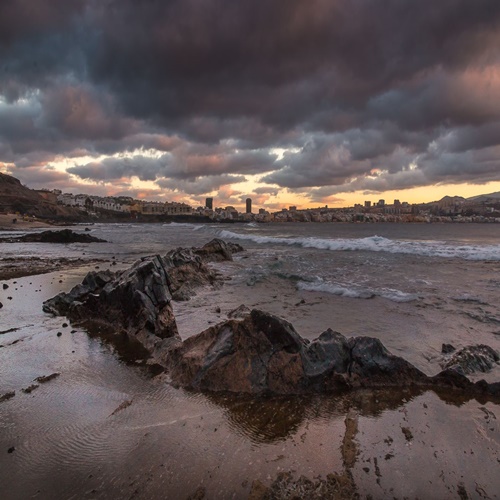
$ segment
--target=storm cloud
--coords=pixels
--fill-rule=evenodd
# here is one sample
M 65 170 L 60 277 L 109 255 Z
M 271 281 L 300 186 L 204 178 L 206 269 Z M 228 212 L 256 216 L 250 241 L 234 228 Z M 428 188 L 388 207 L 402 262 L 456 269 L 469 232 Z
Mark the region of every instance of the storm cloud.
M 54 177 L 52 165 L 65 160 L 57 182 L 100 188 L 115 181 L 130 183 L 134 179 L 156 183 L 156 188 L 195 196 L 220 190 L 221 199 L 238 200 L 229 186 L 251 176 L 259 176 L 254 195 L 276 195 L 282 188 L 308 196 L 314 201 L 345 192 L 362 191 L 378 192 L 447 183 L 481 183 L 500 180 L 500 3 L 496 0 L 294 0 L 179 0 L 138 2 L 131 0 L 38 0 L 7 0 L 0 5 L 0 166 L 30 184 Z

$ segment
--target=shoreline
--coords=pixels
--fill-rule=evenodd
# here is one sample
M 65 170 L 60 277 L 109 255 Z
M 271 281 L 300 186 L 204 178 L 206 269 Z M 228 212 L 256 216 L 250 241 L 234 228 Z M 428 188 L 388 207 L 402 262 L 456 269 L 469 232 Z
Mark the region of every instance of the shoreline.
M 19 215 L 13 214 L 0 214 L 0 231 L 4 231 L 21 230 L 29 229 L 48 228 L 54 227 L 54 225 L 44 221 L 30 217 L 22 218 L 24 217 Z M 12 221 L 16 220 L 16 222 Z
M 13 279 L 50 273 L 56 271 L 65 271 L 79 267 L 86 266 L 90 267 L 98 263 L 111 262 L 107 259 L 97 259 L 67 258 L 63 257 L 55 259 L 53 258 L 43 259 L 39 257 L 30 257 L 22 258 L 8 257 L 6 258 L 0 258 L 0 281 L 5 281 Z

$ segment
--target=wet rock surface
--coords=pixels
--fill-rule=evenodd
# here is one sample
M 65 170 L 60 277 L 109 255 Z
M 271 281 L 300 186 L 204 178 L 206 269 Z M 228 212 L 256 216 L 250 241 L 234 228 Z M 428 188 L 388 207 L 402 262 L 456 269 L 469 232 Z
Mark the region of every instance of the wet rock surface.
M 105 242 L 104 240 L 85 234 L 75 232 L 69 229 L 66 229 L 58 231 L 45 231 L 38 233 L 27 234 L 19 237 L 0 238 L 0 242 L 10 243 L 23 242 L 55 243 L 82 243 Z
M 259 310 L 253 310 L 247 313 L 241 308 L 240 319 L 230 319 L 186 340 L 172 348 L 165 360 L 173 383 L 194 390 L 220 392 L 289 394 L 338 392 L 358 388 L 422 387 L 437 389 L 452 389 L 489 396 L 500 396 L 500 384 L 488 384 L 483 381 L 472 383 L 464 374 L 452 369 L 446 369 L 434 377 L 430 377 L 402 358 L 392 355 L 378 339 L 367 337 L 356 337 L 348 339 L 341 334 L 330 329 L 322 333 L 317 339 L 310 341 L 303 339 L 287 321 Z
M 197 254 L 197 249 L 187 249 L 179 248 L 170 252 L 163 257 L 157 255 L 143 258 L 124 271 L 115 273 L 108 270 L 88 273 L 80 285 L 75 286 L 69 293 L 61 293 L 43 303 L 43 311 L 55 315 L 65 315 L 71 320 L 99 333 L 123 336 L 131 342 L 137 342 L 137 352 L 143 354 L 144 347 L 150 355 L 156 355 L 169 345 L 168 339 L 179 340 L 178 331 L 171 304 L 172 299 L 183 300 L 188 299 L 197 287 L 216 283 L 216 274 L 205 263 L 213 257 L 218 260 L 222 254 L 231 256 L 230 247 L 221 240 L 214 240 L 202 248 L 203 257 Z
M 77 285 L 68 293 L 62 293 L 44 303 L 43 310 L 54 315 L 65 315 L 72 321 L 83 325 L 94 331 L 126 336 L 132 342 L 137 341 L 149 350 L 153 350 L 158 342 L 178 335 L 177 328 L 171 305 L 168 276 L 161 257 L 155 256 L 137 261 L 130 269 L 115 274 L 109 271 L 89 272 L 81 284 Z
M 179 385 L 196 390 L 287 394 L 313 392 L 331 392 L 357 387 L 376 387 L 403 386 L 428 382 L 428 377 L 405 360 L 389 353 L 379 340 L 366 337 L 348 339 L 338 332 L 327 330 L 312 342 L 302 338 L 288 322 L 273 315 L 254 309 L 241 320 L 232 319 L 208 329 L 198 335 L 188 339 L 170 351 L 167 360 L 172 380 Z
M 217 282 L 217 276 L 215 272 L 206 265 L 210 262 L 233 261 L 233 253 L 244 251 L 240 245 L 226 242 L 216 238 L 211 241 L 200 248 L 178 248 L 169 252 L 164 258 L 165 265 L 169 270 L 169 283 L 170 291 L 174 300 L 182 301 L 190 299 L 195 293 L 196 288 L 207 285 L 214 286 Z
M 500 360 L 499 354 L 489 346 L 481 344 L 479 345 L 468 346 L 454 353 L 450 359 L 445 363 L 444 368 L 448 370 L 453 370 L 464 375 L 480 372 L 484 373 L 490 371 Z

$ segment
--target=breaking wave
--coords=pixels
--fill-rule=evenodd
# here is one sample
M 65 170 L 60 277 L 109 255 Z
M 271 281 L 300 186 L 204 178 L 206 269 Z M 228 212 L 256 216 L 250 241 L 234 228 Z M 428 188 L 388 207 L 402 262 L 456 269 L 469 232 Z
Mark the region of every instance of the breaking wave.
M 221 230 L 218 236 L 225 238 L 252 241 L 259 244 L 268 244 L 293 245 L 305 248 L 312 248 L 335 251 L 359 251 L 386 252 L 394 254 L 410 254 L 430 257 L 457 258 L 468 260 L 487 260 L 500 261 L 500 245 L 465 245 L 447 244 L 443 242 L 434 240 L 420 241 L 413 241 L 393 240 L 378 236 L 373 236 L 364 238 L 352 239 L 341 238 L 335 239 L 327 239 L 311 237 L 305 237 L 301 238 L 293 237 L 288 238 L 282 237 L 263 236 L 254 234 L 241 234 L 227 230 Z
M 342 285 L 320 281 L 314 282 L 310 282 L 300 281 L 297 285 L 298 289 L 308 291 L 323 292 L 343 297 L 365 299 L 370 299 L 378 296 L 396 302 L 410 302 L 419 299 L 418 295 L 410 293 L 406 293 L 399 290 L 391 289 L 383 289 L 375 290 L 353 287 L 347 287 Z

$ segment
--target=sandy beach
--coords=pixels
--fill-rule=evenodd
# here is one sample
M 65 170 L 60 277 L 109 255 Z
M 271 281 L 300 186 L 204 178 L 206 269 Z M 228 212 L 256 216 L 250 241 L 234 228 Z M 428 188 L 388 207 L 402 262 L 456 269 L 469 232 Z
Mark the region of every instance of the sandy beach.
M 49 228 L 53 227 L 53 225 L 43 221 L 36 219 L 32 217 L 24 217 L 20 215 L 16 214 L 0 214 L 0 231 L 11 231 Z
M 173 387 L 165 374 L 153 375 L 141 361 L 131 360 L 123 346 L 113 345 L 66 320 L 42 312 L 42 302 L 78 284 L 89 270 L 125 268 L 142 255 L 166 252 L 182 239 L 187 246 L 206 242 L 213 235 L 201 233 L 205 229 L 171 225 L 165 227 L 113 226 L 93 227 L 91 233 L 113 243 L 76 245 L 4 244 L 4 251 L 34 256 L 64 267 L 79 252 L 84 258 L 104 260 L 98 264 L 92 263 L 31 276 L 2 279 L 0 285 L 0 439 L 0 480 L 7 500 L 37 496 L 41 498 L 227 498 L 235 499 L 294 498 L 498 498 L 500 484 L 497 472 L 500 461 L 500 414 L 498 404 L 485 398 L 474 399 L 454 393 L 417 390 L 360 390 L 345 394 L 255 397 L 232 394 L 201 394 Z M 407 359 L 430 376 L 440 370 L 441 344 L 449 341 L 459 346 L 474 342 L 494 343 L 496 327 L 486 321 L 495 314 L 486 284 L 494 297 L 498 282 L 489 282 L 498 263 L 440 259 L 440 276 L 432 266 L 435 258 L 405 258 L 380 255 L 381 268 L 371 254 L 321 253 L 313 249 L 248 246 L 246 251 L 235 255 L 234 261 L 211 264 L 221 278 L 216 286 L 199 288 L 190 300 L 172 304 L 180 334 L 184 339 L 226 319 L 231 310 L 242 304 L 266 310 L 290 321 L 302 336 L 311 340 L 329 327 L 348 336 L 370 335 L 379 337 L 390 351 Z M 297 288 L 298 273 L 305 273 L 320 254 L 324 275 L 331 264 L 337 277 L 345 267 L 352 273 L 361 268 L 367 280 L 367 260 L 377 279 L 384 275 L 391 257 L 391 281 L 404 273 L 419 276 L 419 299 L 398 303 L 379 294 L 367 299 Z M 464 296 L 456 269 L 468 274 L 468 295 Z M 497 367 L 489 373 L 472 375 L 496 382 L 499 372 Z M 404 278 L 396 285 L 408 294 L 412 289 L 403 288 Z
M 97 498 L 122 497 L 153 498 L 293 498 L 355 498 L 359 496 L 436 498 L 457 497 L 459 491 L 494 499 L 499 488 L 494 479 L 500 458 L 497 437 L 500 433 L 498 406 L 489 402 L 418 391 L 361 391 L 340 397 L 322 396 L 251 398 L 234 395 L 201 395 L 173 388 L 163 374 L 152 378 L 147 370 L 121 361 L 115 348 L 58 318 L 41 313 L 42 301 L 77 284 L 89 268 L 83 267 L 73 270 L 4 281 L 10 288 L 0 291 L 3 318 L 0 345 L 1 395 L 12 394 L 1 403 L 3 431 L 0 436 L 0 476 L 7 499 L 24 498 L 37 494 L 43 498 Z M 183 335 L 188 335 L 188 317 L 192 316 L 196 328 L 223 319 L 239 298 L 227 281 L 219 290 L 203 289 L 193 302 L 178 303 L 175 309 Z M 271 303 L 278 290 L 273 286 L 258 284 L 242 289 L 250 306 Z M 285 310 L 297 303 L 291 288 L 283 294 Z M 60 375 L 44 382 L 38 381 L 56 373 Z M 228 267 L 218 266 L 227 279 Z M 301 322 L 306 327 L 308 314 Z

